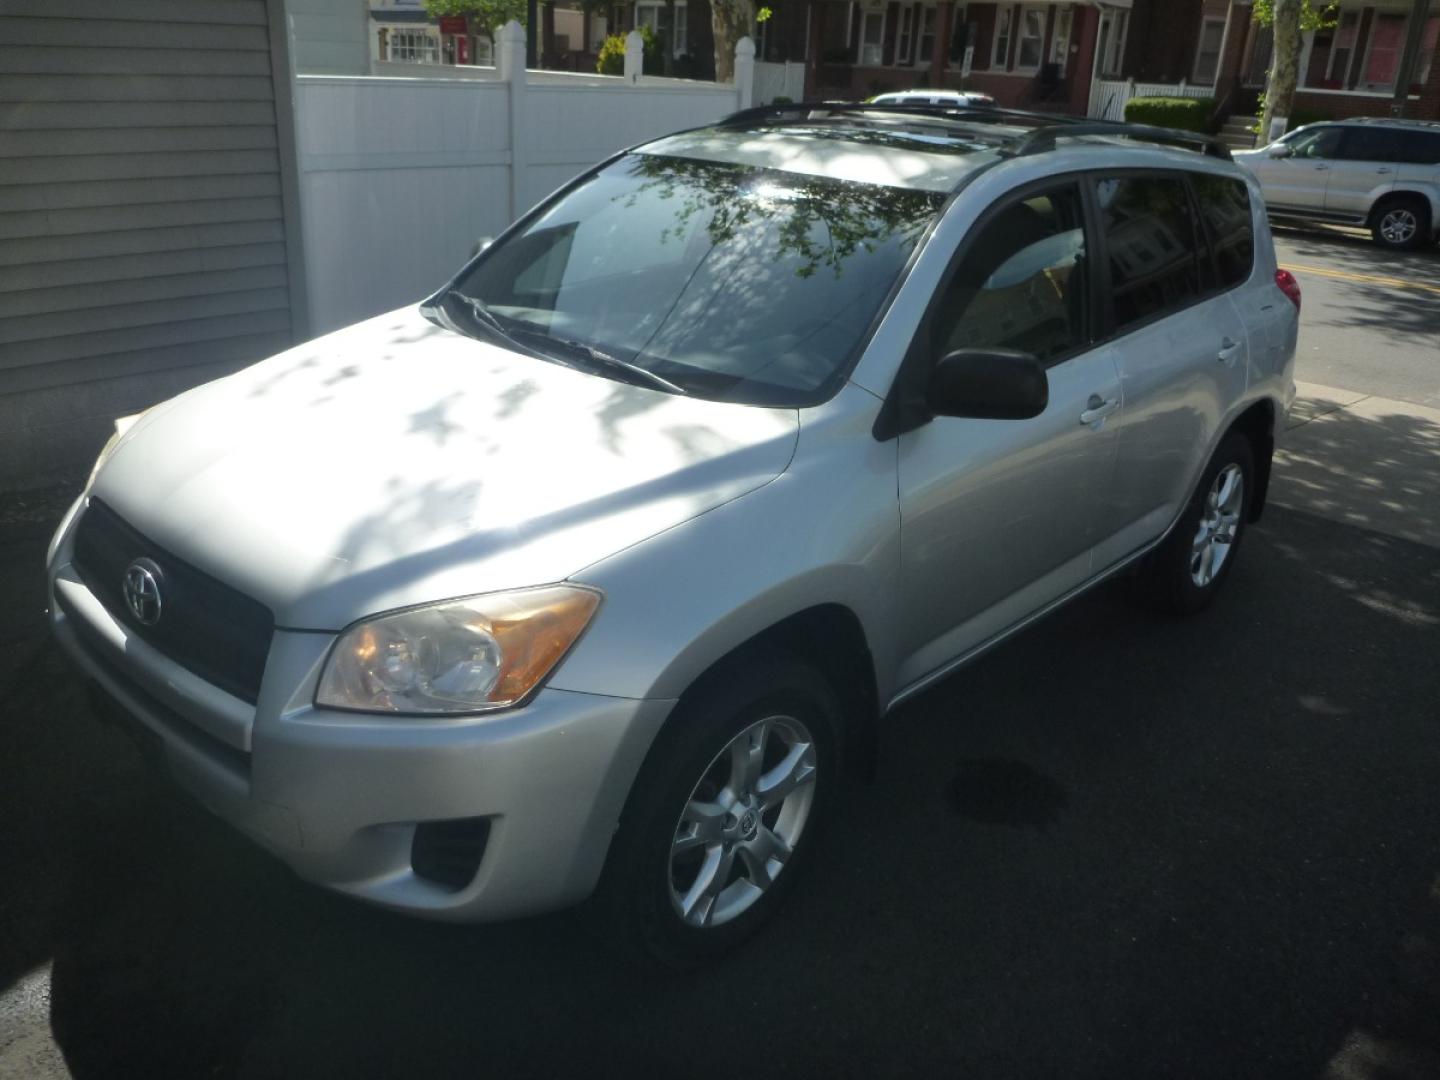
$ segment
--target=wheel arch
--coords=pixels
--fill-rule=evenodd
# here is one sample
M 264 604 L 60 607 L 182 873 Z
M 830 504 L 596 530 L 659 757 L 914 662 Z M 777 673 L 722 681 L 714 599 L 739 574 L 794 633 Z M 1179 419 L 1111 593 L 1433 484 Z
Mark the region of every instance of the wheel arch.
M 1389 206 L 1399 201 L 1419 201 L 1429 208 L 1431 220 L 1430 225 L 1432 233 L 1440 221 L 1440 191 L 1405 187 L 1388 190 L 1375 200 L 1366 222 L 1367 226 L 1374 227 L 1381 213 Z
M 1225 433 L 1238 432 L 1244 435 L 1251 444 L 1254 461 L 1254 495 L 1250 504 L 1248 520 L 1252 522 L 1260 520 L 1266 501 L 1271 474 L 1275 440 L 1275 428 L 1278 411 L 1273 401 L 1267 397 L 1252 403 L 1234 419 Z

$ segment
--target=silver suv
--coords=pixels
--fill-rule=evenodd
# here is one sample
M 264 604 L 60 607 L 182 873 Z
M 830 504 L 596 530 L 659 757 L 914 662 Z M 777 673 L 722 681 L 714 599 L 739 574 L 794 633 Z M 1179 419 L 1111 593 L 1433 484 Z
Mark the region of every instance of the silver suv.
M 568 184 L 516 223 L 429 300 L 318 339 L 150 409 L 109 444 L 48 552 L 53 624 L 58 640 L 185 789 L 315 883 L 400 911 L 448 920 L 495 920 L 594 899 L 621 939 L 668 964 L 685 965 L 736 944 L 770 914 L 813 851 L 815 832 L 842 794 L 842 772 L 888 712 L 1078 593 L 1124 570 L 1139 573 L 1150 598 L 1177 613 L 1202 609 L 1229 576 L 1248 524 L 1262 512 L 1274 443 L 1291 402 L 1299 291 L 1276 261 L 1256 185 L 1211 145 L 1209 154 L 1107 137 L 1120 127 L 1039 127 L 1024 116 L 850 106 L 762 108 L 619 154 Z
M 1351 121 L 1314 124 L 1296 129 L 1263 149 L 1235 153 L 1235 160 L 1258 176 L 1271 216 L 1369 227 L 1376 244 L 1405 251 L 1433 243 L 1440 228 L 1440 124 L 1424 121 L 1359 119 Z

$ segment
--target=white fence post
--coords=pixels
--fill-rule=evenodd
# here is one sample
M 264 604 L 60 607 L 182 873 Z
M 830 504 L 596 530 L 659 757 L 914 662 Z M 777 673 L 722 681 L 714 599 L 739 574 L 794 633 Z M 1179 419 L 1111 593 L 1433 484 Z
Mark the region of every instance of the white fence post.
M 749 36 L 743 36 L 737 42 L 735 48 L 734 75 L 737 94 L 737 107 L 742 110 L 751 107 L 754 97 L 755 63 L 755 44 Z
M 511 20 L 500 29 L 497 35 L 496 67 L 500 78 L 508 84 L 509 104 L 509 149 L 510 153 L 509 216 L 512 222 L 522 213 L 522 187 L 526 172 L 525 145 L 524 103 L 526 88 L 526 31 L 517 21 Z
M 623 75 L 625 79 L 633 84 L 638 82 L 640 77 L 643 73 L 644 51 L 644 38 L 638 31 L 633 30 L 626 35 Z

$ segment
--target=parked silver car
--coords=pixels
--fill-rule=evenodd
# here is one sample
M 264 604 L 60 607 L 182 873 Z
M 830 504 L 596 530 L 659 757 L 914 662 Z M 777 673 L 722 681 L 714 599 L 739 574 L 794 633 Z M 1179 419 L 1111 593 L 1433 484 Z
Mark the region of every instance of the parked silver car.
M 842 793 L 842 771 L 885 714 L 1066 600 L 1130 567 L 1154 600 L 1179 613 L 1202 609 L 1226 580 L 1247 526 L 1262 510 L 1274 443 L 1292 400 L 1299 292 L 1275 259 L 1257 187 L 1223 157 L 1040 128 L 848 107 L 758 110 L 617 154 L 529 212 L 429 300 L 321 338 L 152 408 L 109 444 L 48 552 L 53 628 L 67 652 L 156 748 L 180 785 L 314 882 L 393 909 L 449 920 L 493 920 L 568 905 L 592 895 L 622 939 L 668 964 L 685 965 L 734 945 L 766 919 L 812 853 L 815 832 Z
M 1376 244 L 1403 251 L 1435 242 L 1440 229 L 1440 124 L 1426 121 L 1359 119 L 1345 122 L 1313 124 L 1295 130 L 1261 150 L 1236 152 L 1235 160 L 1258 177 L 1269 212 L 1276 217 L 1369 227 Z

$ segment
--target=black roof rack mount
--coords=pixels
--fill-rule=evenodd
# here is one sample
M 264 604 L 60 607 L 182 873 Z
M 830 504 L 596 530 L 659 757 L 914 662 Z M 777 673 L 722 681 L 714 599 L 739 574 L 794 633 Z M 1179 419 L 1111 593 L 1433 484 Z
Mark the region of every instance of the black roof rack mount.
M 1232 160 L 1228 147 L 1216 137 L 1175 129 L 1006 108 L 904 103 L 891 105 L 859 102 L 831 102 L 817 101 L 752 107 L 727 116 L 718 123 L 720 127 L 743 130 L 786 121 L 797 122 L 853 114 L 899 114 L 953 122 L 1030 124 L 1033 128 L 1005 150 L 1013 156 L 1022 156 L 1054 150 L 1057 139 L 1089 136 L 1122 137 L 1164 145 L 1188 147 L 1223 160 Z

